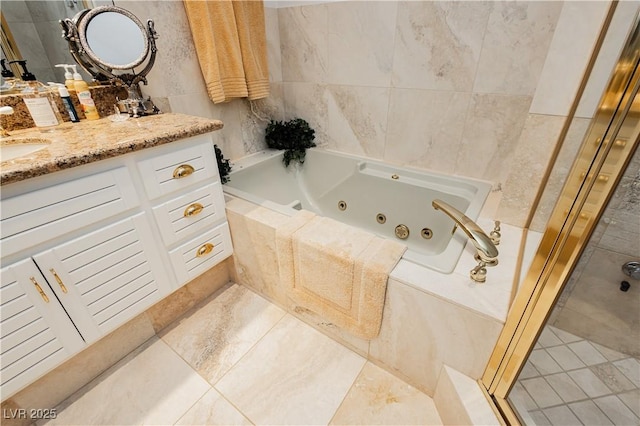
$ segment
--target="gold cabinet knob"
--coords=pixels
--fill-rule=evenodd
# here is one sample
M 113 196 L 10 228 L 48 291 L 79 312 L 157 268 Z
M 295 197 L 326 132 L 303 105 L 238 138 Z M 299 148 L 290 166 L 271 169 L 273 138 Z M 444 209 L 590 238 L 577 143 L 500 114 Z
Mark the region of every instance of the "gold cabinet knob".
M 184 217 L 189 217 L 197 215 L 203 211 L 204 207 L 202 204 L 198 203 L 193 203 L 186 208 L 184 212 Z
M 49 303 L 49 299 L 47 295 L 44 292 L 42 288 L 33 276 L 31 278 L 30 276 L 31 283 L 32 282 L 43 299 L 45 303 Z
M 203 245 L 197 250 L 196 256 L 199 257 L 203 257 L 207 255 L 213 251 L 214 245 L 210 243 L 207 243 Z
M 173 173 L 173 177 L 174 179 L 178 179 L 186 177 L 194 173 L 195 169 L 190 165 L 188 164 L 182 164 L 175 169 Z

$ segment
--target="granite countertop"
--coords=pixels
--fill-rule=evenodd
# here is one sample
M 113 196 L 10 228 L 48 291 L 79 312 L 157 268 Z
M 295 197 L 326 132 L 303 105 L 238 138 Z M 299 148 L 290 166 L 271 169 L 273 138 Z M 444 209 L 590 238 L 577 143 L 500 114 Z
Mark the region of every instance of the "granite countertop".
M 165 113 L 117 122 L 113 122 L 106 118 L 91 121 L 83 120 L 78 123 L 63 123 L 50 132 L 42 132 L 38 129 L 34 128 L 10 132 L 10 137 L 0 139 L 1 144 L 19 143 L 22 139 L 32 143 L 34 138 L 50 141 L 50 145 L 31 154 L 5 161 L 0 162 L 0 186 L 93 162 L 168 143 L 181 139 L 221 129 L 223 125 L 222 121 L 171 113 Z

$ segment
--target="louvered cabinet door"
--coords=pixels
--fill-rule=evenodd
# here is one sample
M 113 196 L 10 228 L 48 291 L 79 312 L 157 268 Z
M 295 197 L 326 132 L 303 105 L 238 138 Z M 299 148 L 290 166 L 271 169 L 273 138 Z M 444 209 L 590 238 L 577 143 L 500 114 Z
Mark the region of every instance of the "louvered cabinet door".
M 35 260 L 78 329 L 88 343 L 93 342 L 143 311 L 171 292 L 171 287 L 144 213 L 134 216 L 111 225 L 34 256 Z
M 0 363 L 1 367 L 0 376 L 3 400 L 56 366 L 86 346 L 83 340 L 32 260 L 28 259 L 13 264 L 1 270 L 0 304 Z

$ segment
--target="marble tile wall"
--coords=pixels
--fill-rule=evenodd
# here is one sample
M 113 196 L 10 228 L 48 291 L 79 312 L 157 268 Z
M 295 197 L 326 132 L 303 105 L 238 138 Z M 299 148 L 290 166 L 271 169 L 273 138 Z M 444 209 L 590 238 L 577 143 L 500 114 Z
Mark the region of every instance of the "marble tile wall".
M 609 2 L 583 2 L 568 7 L 561 2 L 354 2 L 346 1 L 278 8 L 285 117 L 303 117 L 315 128 L 319 145 L 340 151 L 364 155 L 398 164 L 492 181 L 497 190 L 504 188 L 505 207 L 497 212 L 504 222 L 522 226 L 535 195 L 535 188 L 549 159 L 549 147 L 554 147 Z M 579 32 L 573 29 L 574 20 L 580 21 Z M 568 56 L 572 65 L 563 67 Z M 530 189 L 522 194 L 522 186 Z

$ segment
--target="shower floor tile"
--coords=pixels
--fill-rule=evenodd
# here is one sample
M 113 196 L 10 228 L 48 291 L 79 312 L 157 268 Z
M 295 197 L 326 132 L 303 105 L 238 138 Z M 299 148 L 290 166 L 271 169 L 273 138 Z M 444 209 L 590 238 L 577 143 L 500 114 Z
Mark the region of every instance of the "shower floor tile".
M 172 424 L 183 425 L 318 424 L 416 424 L 443 425 L 432 398 L 378 367 L 242 286 L 232 284 L 186 314 L 162 332 L 160 337 L 153 338 L 56 407 L 57 419 L 37 424 L 94 425 Z
M 561 330 L 555 327 L 547 326 L 543 334 L 545 343 L 538 345 L 547 347 L 533 350 L 509 397 L 521 414 L 525 425 L 569 425 L 573 424 L 602 425 L 608 424 L 623 425 L 640 425 L 640 360 L 628 355 L 623 354 Z

